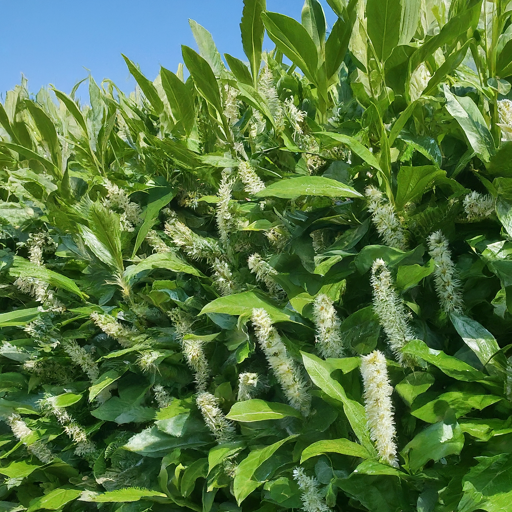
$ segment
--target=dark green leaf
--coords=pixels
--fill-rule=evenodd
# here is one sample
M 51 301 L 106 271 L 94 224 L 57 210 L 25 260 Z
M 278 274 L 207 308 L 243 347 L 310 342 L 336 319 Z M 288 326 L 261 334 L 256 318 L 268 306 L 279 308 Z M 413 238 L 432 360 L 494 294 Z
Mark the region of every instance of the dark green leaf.
M 265 29 L 262 18 L 262 14 L 266 9 L 266 0 L 244 0 L 244 6 L 242 18 L 240 25 L 242 43 L 245 54 L 248 58 L 253 79 L 253 83 L 256 88 L 257 82 L 261 60 L 261 56 Z
M 249 422 L 269 420 L 280 419 L 290 416 L 300 418 L 301 416 L 297 410 L 287 405 L 279 403 L 267 402 L 263 400 L 253 399 L 235 403 L 226 417 L 232 420 L 242 422 Z

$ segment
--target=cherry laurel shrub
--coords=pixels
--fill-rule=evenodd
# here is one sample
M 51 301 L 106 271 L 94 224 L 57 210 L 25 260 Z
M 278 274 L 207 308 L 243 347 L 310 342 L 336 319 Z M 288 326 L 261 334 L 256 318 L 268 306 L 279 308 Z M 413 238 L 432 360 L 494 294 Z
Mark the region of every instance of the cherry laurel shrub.
M 512 328 L 512 12 L 508 1 L 327 0 L 337 19 L 328 31 L 321 5 L 315 0 L 305 0 L 301 22 L 266 10 L 265 0 L 244 0 L 241 29 L 246 62 L 218 52 L 207 29 L 191 21 L 199 52 L 183 46 L 183 65 L 175 73 L 163 68 L 152 82 L 125 56 L 138 89 L 127 97 L 108 80 L 99 85 L 89 77 L 89 105 L 57 90 L 29 94 L 25 83 L 8 92 L 0 109 L 0 476 L 0 509 L 7 512 L 48 510 L 144 512 L 277 511 L 467 512 L 508 510 L 512 499 L 512 360 L 508 360 Z M 276 45 L 271 52 L 262 51 L 265 32 Z

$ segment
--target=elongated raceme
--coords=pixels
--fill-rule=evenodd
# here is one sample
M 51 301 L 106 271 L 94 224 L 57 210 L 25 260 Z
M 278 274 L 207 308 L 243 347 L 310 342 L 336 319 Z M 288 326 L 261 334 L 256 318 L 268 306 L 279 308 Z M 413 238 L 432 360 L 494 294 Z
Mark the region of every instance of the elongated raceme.
M 442 310 L 447 313 L 462 313 L 463 309 L 463 300 L 459 282 L 454 264 L 451 259 L 448 241 L 441 231 L 437 231 L 428 237 L 428 243 L 429 253 L 433 260 L 435 265 L 434 276 L 436 290 Z
M 220 241 L 223 247 L 226 248 L 230 237 L 230 233 L 236 230 L 235 222 L 232 214 L 230 210 L 231 193 L 236 180 L 229 168 L 223 171 L 218 193 L 219 200 L 217 204 L 217 212 L 216 217 Z
M 257 280 L 263 282 L 269 291 L 270 294 L 277 299 L 281 297 L 283 293 L 283 289 L 274 280 L 274 276 L 278 275 L 278 272 L 256 252 L 248 258 L 248 266 L 250 271 L 255 274 Z
M 218 258 L 212 262 L 212 267 L 213 273 L 212 277 L 214 286 L 216 287 L 221 294 L 225 296 L 230 295 L 236 292 L 238 285 L 235 280 L 229 265 L 225 260 Z
M 94 382 L 99 377 L 99 369 L 97 364 L 89 353 L 74 340 L 66 340 L 63 344 L 64 349 L 74 364 L 78 366 L 86 373 L 90 380 Z
M 343 341 L 340 332 L 341 323 L 332 302 L 326 294 L 319 294 L 315 300 L 314 305 L 314 318 L 317 334 L 315 340 L 317 344 L 317 348 L 322 357 L 327 358 L 336 358 L 343 357 L 344 353 Z
M 27 438 L 33 434 L 33 431 L 28 427 L 19 414 L 13 413 L 5 420 L 11 429 L 14 436 L 25 445 L 28 451 L 42 462 L 46 464 L 50 463 L 54 457 L 51 451 L 45 444 L 40 441 L 29 443 L 27 442 Z
M 244 372 L 239 375 L 238 386 L 238 401 L 243 401 L 248 400 L 252 398 L 256 392 L 259 381 L 259 377 L 257 373 Z
M 303 510 L 306 512 L 327 512 L 330 510 L 325 501 L 319 489 L 319 483 L 316 478 L 307 476 L 303 468 L 298 467 L 293 470 L 293 476 L 301 491 L 301 498 L 303 505 Z
M 253 195 L 265 189 L 265 184 L 259 177 L 251 166 L 248 161 L 241 161 L 238 168 L 238 175 L 244 186 L 245 191 L 249 194 Z
M 395 441 L 396 434 L 391 397 L 393 389 L 389 382 L 385 356 L 377 350 L 370 354 L 362 357 L 360 369 L 363 380 L 365 408 L 367 423 L 371 438 L 375 443 L 379 455 L 382 461 L 394 467 L 398 467 L 397 452 Z
M 116 320 L 116 319 L 109 315 L 94 312 L 89 316 L 93 321 L 104 333 L 118 341 L 121 346 L 128 348 L 134 344 L 133 338 L 137 333 L 125 327 Z
M 194 339 L 188 339 L 182 341 L 183 353 L 189 366 L 194 373 L 197 391 L 202 392 L 206 391 L 208 380 L 210 376 L 210 371 L 204 351 L 204 343 L 202 340 Z
M 381 191 L 370 185 L 365 191 L 368 202 L 368 209 L 372 215 L 372 220 L 379 234 L 387 245 L 403 250 L 407 250 L 407 243 L 406 234 L 397 216 L 391 203 L 385 199 Z
M 307 391 L 308 387 L 301 374 L 298 366 L 288 354 L 286 348 L 277 331 L 272 325 L 271 318 L 265 310 L 260 308 L 255 308 L 252 312 L 252 321 L 258 341 L 274 374 L 291 406 L 300 411 L 305 415 L 309 415 L 310 405 L 310 396 Z
M 219 406 L 219 401 L 213 394 L 206 392 L 202 392 L 197 395 L 196 403 L 202 415 L 207 426 L 214 436 L 218 443 L 221 443 L 230 441 L 234 438 L 235 432 L 235 427 L 225 416 Z
M 409 340 L 414 339 L 414 335 L 409 325 L 409 316 L 404 305 L 395 289 L 391 275 L 385 263 L 382 259 L 376 259 L 372 266 L 371 284 L 373 289 L 373 300 L 374 310 L 378 317 L 381 325 L 388 338 L 388 344 L 395 356 L 398 362 L 403 365 L 409 365 L 413 364 L 413 360 L 409 357 L 403 355 L 401 350 Z

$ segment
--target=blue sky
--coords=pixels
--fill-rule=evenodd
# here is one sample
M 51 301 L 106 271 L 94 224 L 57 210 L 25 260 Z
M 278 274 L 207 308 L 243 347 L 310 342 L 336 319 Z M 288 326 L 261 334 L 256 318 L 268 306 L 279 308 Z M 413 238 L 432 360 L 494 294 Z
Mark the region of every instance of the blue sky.
M 69 93 L 76 82 L 88 76 L 88 69 L 97 82 L 110 77 L 122 91 L 131 91 L 134 87 L 134 83 L 121 56 L 122 52 L 140 66 L 147 78 L 155 79 L 161 65 L 175 71 L 181 60 L 181 44 L 197 49 L 188 22 L 191 17 L 210 31 L 221 54 L 228 53 L 245 60 L 241 43 L 239 26 L 244 0 L 147 0 L 143 2 L 131 0 L 89 0 L 83 1 L 61 0 L 0 0 L 3 23 L 0 44 L 0 96 L 20 82 L 22 73 L 28 78 L 30 91 L 34 92 L 51 83 L 58 89 Z M 300 19 L 303 0 L 267 0 L 267 9 Z M 322 1 L 330 27 L 336 18 L 326 2 Z M 267 39 L 266 48 L 273 49 L 273 43 Z M 82 87 L 82 96 L 87 91 Z

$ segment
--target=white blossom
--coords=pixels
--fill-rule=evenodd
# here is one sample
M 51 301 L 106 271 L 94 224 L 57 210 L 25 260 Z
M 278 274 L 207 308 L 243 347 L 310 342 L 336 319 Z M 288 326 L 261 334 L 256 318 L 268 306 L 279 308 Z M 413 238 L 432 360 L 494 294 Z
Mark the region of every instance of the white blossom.
M 214 286 L 218 289 L 222 296 L 226 296 L 235 293 L 238 288 L 238 285 L 234 279 L 232 272 L 228 264 L 225 260 L 221 259 L 215 259 L 212 263 L 212 267 L 213 273 L 212 278 L 214 282 Z
M 169 393 L 165 389 L 162 385 L 156 385 L 153 387 L 153 391 L 158 407 L 161 409 L 168 407 L 171 403 L 173 399 Z
M 200 236 L 195 233 L 177 218 L 176 214 L 172 214 L 165 224 L 164 229 L 166 233 L 178 247 L 182 248 L 188 256 L 194 259 L 205 259 L 210 262 L 221 256 L 221 250 L 216 240 L 209 238 L 205 238 Z
M 239 375 L 238 395 L 237 400 L 240 401 L 250 400 L 254 395 L 256 391 L 259 381 L 259 377 L 257 373 L 252 373 L 246 372 Z
M 294 140 L 298 139 L 303 134 L 303 130 L 302 126 L 307 113 L 298 109 L 295 105 L 293 97 L 288 97 L 284 102 L 284 112 L 291 126 Z
M 465 196 L 463 203 L 464 209 L 468 220 L 473 221 L 478 221 L 490 216 L 494 213 L 494 199 L 491 195 L 485 194 L 481 194 L 473 190 L 471 193 Z
M 237 102 L 238 91 L 234 88 L 227 84 L 223 86 L 225 91 L 224 110 L 224 114 L 227 119 L 229 123 L 234 124 L 238 121 L 239 113 L 238 100 Z
M 241 161 L 238 168 L 238 175 L 244 186 L 245 191 L 249 194 L 254 195 L 266 188 L 265 187 L 265 183 L 261 180 L 252 167 L 247 161 Z
M 235 427 L 225 416 L 219 406 L 219 400 L 213 395 L 207 392 L 202 392 L 197 395 L 196 403 L 203 417 L 206 424 L 216 439 L 218 443 L 221 443 L 230 441 L 234 438 L 235 432 Z
M 412 364 L 412 359 L 402 354 L 401 350 L 409 340 L 414 339 L 414 335 L 409 326 L 409 316 L 404 305 L 394 287 L 391 275 L 385 263 L 382 259 L 378 259 L 373 262 L 372 269 L 371 283 L 373 290 L 373 298 L 374 310 L 378 317 L 381 325 L 388 338 L 388 343 L 398 362 L 403 365 L 408 365 Z
M 297 466 L 293 471 L 293 476 L 301 491 L 301 499 L 303 503 L 303 510 L 306 512 L 327 512 L 330 510 L 325 501 L 319 488 L 319 484 L 316 478 L 307 476 L 303 468 Z
M 207 386 L 210 375 L 210 371 L 204 351 L 204 341 L 197 339 L 188 339 L 182 341 L 183 353 L 187 361 L 188 365 L 194 373 L 196 384 L 196 388 L 198 392 L 202 392 L 206 391 Z
M 274 281 L 274 276 L 278 275 L 278 272 L 256 252 L 248 258 L 248 267 L 251 272 L 255 274 L 257 280 L 264 283 L 271 295 L 276 298 L 281 298 L 283 291 L 282 287 Z
M 256 336 L 271 368 L 283 391 L 291 406 L 300 411 L 306 416 L 309 414 L 311 398 L 308 392 L 308 387 L 301 374 L 300 368 L 288 354 L 286 348 L 277 331 L 272 325 L 271 319 L 267 312 L 263 309 L 255 308 L 252 312 L 252 322 L 254 326 Z
M 448 241 L 441 231 L 437 231 L 429 236 L 428 243 L 429 253 L 435 263 L 434 278 L 436 290 L 440 303 L 441 309 L 447 313 L 462 313 L 463 309 L 463 300 L 459 281 L 456 277 L 456 271 L 455 266 L 451 259 Z
M 372 220 L 379 234 L 387 245 L 403 250 L 407 250 L 407 242 L 405 233 L 391 203 L 384 199 L 383 193 L 371 185 L 365 190 L 365 194 L 368 200 L 368 209 L 372 215 Z
M 154 252 L 159 253 L 171 252 L 171 248 L 166 245 L 164 241 L 163 241 L 155 230 L 150 230 L 145 238 L 146 242 L 150 245 Z
M 167 314 L 173 323 L 177 336 L 180 342 L 182 341 L 185 335 L 191 333 L 192 329 L 193 321 L 192 317 L 178 308 L 173 308 L 175 309 L 170 310 Z
M 343 342 L 340 331 L 341 323 L 334 307 L 333 303 L 327 295 L 323 294 L 319 294 L 314 301 L 314 320 L 316 328 L 316 335 L 315 339 L 319 353 L 325 358 L 338 358 L 344 356 L 344 351 Z
M 121 230 L 130 232 L 134 231 L 136 226 L 142 222 L 141 215 L 141 210 L 138 204 L 135 203 L 130 200 L 128 194 L 123 189 L 106 179 L 104 184 L 107 191 L 107 196 L 102 200 L 103 204 L 107 209 L 115 211 L 120 214 Z
M 156 362 L 160 356 L 159 352 L 151 350 L 148 350 L 141 353 L 137 359 L 137 363 L 141 370 L 146 373 L 156 371 L 157 367 Z
M 274 86 L 274 80 L 272 72 L 268 66 L 265 66 L 260 76 L 258 84 L 258 90 L 259 92 L 267 102 L 269 109 L 274 119 L 274 123 L 278 132 L 282 131 L 284 127 L 284 116 L 283 109 L 276 90 Z
M 94 312 L 89 316 L 97 326 L 107 335 L 117 340 L 122 347 L 127 348 L 134 345 L 133 338 L 137 333 L 134 331 L 125 327 L 121 324 L 113 317 L 109 315 Z
M 26 438 L 32 435 L 33 431 L 28 427 L 19 414 L 13 412 L 6 420 L 6 422 L 12 430 L 14 436 L 26 446 L 28 451 L 42 462 L 46 464 L 50 463 L 53 459 L 53 455 L 48 447 L 40 441 L 29 444 L 27 444 Z
M 498 100 L 498 110 L 500 122 L 499 125 L 502 131 L 502 141 L 512 141 L 512 101 L 508 99 L 504 99 L 502 100 Z
M 371 438 L 375 443 L 379 455 L 382 461 L 394 467 L 398 467 L 397 450 L 395 442 L 396 432 L 393 415 L 393 407 L 391 399 L 393 388 L 389 383 L 385 356 L 377 350 L 370 354 L 362 357 L 360 370 L 363 379 L 365 408 L 367 423 Z
M 231 200 L 231 193 L 236 179 L 234 178 L 230 169 L 225 169 L 222 174 L 221 181 L 219 187 L 218 194 L 219 200 L 217 204 L 217 209 L 216 218 L 220 241 L 225 248 L 229 242 L 230 234 L 236 227 L 236 223 L 231 212 L 231 208 L 230 204 Z
M 67 340 L 62 344 L 65 351 L 71 359 L 74 364 L 78 366 L 86 373 L 90 380 L 94 382 L 99 377 L 99 369 L 97 364 L 89 353 L 74 340 Z

